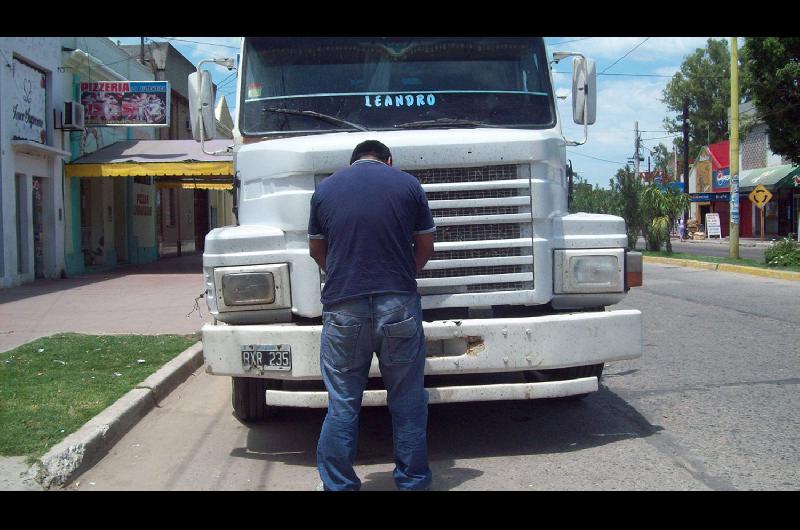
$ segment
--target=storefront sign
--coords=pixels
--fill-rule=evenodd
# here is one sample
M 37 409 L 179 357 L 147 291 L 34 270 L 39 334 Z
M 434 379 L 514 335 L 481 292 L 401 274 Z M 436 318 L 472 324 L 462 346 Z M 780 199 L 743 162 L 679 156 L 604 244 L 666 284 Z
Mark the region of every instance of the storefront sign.
M 139 216 L 152 216 L 152 207 L 150 204 L 150 195 L 146 193 L 136 193 L 136 201 L 134 207 L 134 215 Z
M 80 82 L 81 101 L 85 109 L 85 126 L 146 126 L 169 127 L 170 96 L 169 81 L 106 81 L 104 82 Z
M 14 83 L 14 91 L 11 98 L 12 111 L 11 115 L 14 138 L 31 141 L 43 144 L 47 144 L 46 101 L 46 74 L 14 58 L 13 62 L 12 75 Z
M 730 168 L 716 169 L 713 174 L 713 188 L 715 192 L 729 191 L 731 185 Z
M 729 201 L 730 193 L 694 193 L 690 195 L 690 202 L 698 202 Z
M 706 232 L 708 237 L 716 236 L 722 238 L 721 229 L 720 218 L 718 213 L 709 213 L 705 215 L 706 219 Z

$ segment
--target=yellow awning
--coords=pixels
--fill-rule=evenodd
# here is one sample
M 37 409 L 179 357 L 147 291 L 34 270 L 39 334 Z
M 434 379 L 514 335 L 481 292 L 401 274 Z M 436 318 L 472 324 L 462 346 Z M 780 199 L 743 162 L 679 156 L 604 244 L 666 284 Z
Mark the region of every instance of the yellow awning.
M 178 177 L 233 176 L 233 161 L 219 161 L 217 162 L 183 162 L 109 163 L 74 163 L 65 165 L 65 174 L 69 177 Z

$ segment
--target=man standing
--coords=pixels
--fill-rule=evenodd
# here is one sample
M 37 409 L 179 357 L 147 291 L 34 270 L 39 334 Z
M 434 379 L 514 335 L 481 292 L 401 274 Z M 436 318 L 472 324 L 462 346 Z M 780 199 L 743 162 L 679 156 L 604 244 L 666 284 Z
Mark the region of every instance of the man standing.
M 433 253 L 434 222 L 423 189 L 415 177 L 393 168 L 390 149 L 378 141 L 368 140 L 355 147 L 349 167 L 335 173 L 320 184 L 312 197 L 308 232 L 310 254 L 326 274 L 321 300 L 323 307 L 323 326 L 321 338 L 321 371 L 329 397 L 328 411 L 323 424 L 317 449 L 317 463 L 325 490 L 358 490 L 362 484 L 352 467 L 357 451 L 360 409 L 374 351 L 378 355 L 380 371 L 387 391 L 387 404 L 392 417 L 396 486 L 402 490 L 426 490 L 432 481 L 427 454 L 427 394 L 424 388 L 425 344 L 422 326 L 421 302 L 415 279 Z

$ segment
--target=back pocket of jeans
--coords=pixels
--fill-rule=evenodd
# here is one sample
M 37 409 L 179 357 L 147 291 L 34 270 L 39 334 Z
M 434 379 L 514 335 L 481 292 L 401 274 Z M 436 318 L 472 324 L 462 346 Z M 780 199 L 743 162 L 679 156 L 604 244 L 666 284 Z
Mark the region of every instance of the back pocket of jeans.
M 382 325 L 385 348 L 384 353 L 386 353 L 390 362 L 396 364 L 410 363 L 415 359 L 419 349 L 419 340 L 418 329 L 419 325 L 415 317 L 412 316 L 407 319 L 396 323 Z
M 322 354 L 329 363 L 334 367 L 342 371 L 347 371 L 353 368 L 354 361 L 356 354 L 357 343 L 361 325 L 339 325 L 329 321 L 325 327 L 325 338 L 324 343 L 325 347 L 322 348 Z

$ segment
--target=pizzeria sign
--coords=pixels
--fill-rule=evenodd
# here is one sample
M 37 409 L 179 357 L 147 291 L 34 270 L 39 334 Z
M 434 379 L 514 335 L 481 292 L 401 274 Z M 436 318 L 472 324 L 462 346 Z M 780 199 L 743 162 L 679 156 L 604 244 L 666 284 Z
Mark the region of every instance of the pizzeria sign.
M 97 81 L 93 82 L 80 82 L 80 101 L 84 108 L 85 126 L 142 126 L 169 127 L 170 94 L 169 81 Z

